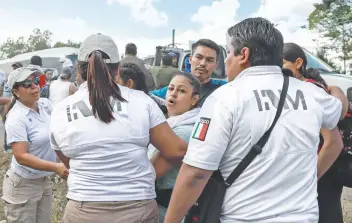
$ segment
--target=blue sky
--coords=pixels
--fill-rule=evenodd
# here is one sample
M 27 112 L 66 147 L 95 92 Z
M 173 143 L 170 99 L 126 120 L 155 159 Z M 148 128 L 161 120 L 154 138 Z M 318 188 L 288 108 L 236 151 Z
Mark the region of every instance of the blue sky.
M 0 43 L 8 37 L 28 36 L 33 28 L 50 29 L 53 33 L 53 41 L 70 39 L 76 41 L 82 41 L 84 37 L 94 32 L 101 32 L 112 36 L 120 48 L 128 42 L 135 42 L 144 56 L 153 50 L 157 44 L 165 44 L 170 43 L 172 29 L 176 29 L 176 42 L 185 43 L 191 39 L 204 38 L 210 38 L 221 44 L 225 44 L 225 32 L 228 27 L 245 18 L 255 15 L 263 16 L 280 23 L 280 18 L 290 15 L 293 19 L 289 21 L 282 21 L 283 29 L 289 28 L 299 20 L 305 22 L 306 15 L 302 16 L 302 12 L 309 12 L 313 3 L 319 0 L 300 0 L 300 4 L 287 0 L 189 0 L 86 0 L 10 0 L 0 0 L 0 26 L 2 30 L 0 34 Z

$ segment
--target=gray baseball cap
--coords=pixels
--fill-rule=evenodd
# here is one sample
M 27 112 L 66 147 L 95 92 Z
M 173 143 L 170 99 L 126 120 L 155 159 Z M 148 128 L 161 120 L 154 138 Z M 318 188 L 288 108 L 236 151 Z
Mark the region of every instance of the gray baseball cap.
M 33 74 L 35 74 L 40 75 L 41 73 L 39 70 L 31 68 L 23 67 L 17 69 L 12 71 L 9 75 L 7 83 L 8 87 L 12 90 L 15 83 L 21 82 L 25 80 L 30 76 Z
M 118 63 L 120 59 L 119 58 L 118 48 L 117 47 L 115 43 L 111 37 L 98 33 L 99 34 L 94 34 L 87 37 L 83 42 L 80 47 L 78 55 L 78 61 L 84 62 L 88 62 L 89 57 L 93 51 L 99 51 L 103 52 L 108 55 L 108 56 L 111 59 L 107 59 L 103 60 L 107 63 Z

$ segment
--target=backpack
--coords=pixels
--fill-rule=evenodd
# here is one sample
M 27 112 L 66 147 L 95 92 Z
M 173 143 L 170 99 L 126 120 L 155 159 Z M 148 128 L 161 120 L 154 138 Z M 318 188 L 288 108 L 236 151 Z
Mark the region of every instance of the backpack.
M 348 111 L 344 119 L 339 121 L 338 126 L 343 142 L 344 147 L 339 156 L 333 165 L 334 167 L 334 171 L 333 175 L 334 179 L 340 184 L 346 187 L 352 188 L 352 102 L 349 102 L 349 106 Z M 324 89 L 328 94 L 328 90 L 322 84 L 311 79 L 309 79 L 306 81 L 314 84 L 319 87 Z

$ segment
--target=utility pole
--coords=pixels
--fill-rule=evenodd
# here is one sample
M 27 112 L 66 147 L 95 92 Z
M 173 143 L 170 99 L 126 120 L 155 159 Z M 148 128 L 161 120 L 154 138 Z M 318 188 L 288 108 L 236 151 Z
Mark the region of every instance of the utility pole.
M 346 75 L 346 53 L 347 55 L 346 48 L 346 42 L 345 38 L 346 32 L 344 24 L 342 27 L 342 47 L 343 55 L 344 67 L 344 71 Z
M 172 47 L 175 47 L 175 29 L 173 29 L 172 32 Z

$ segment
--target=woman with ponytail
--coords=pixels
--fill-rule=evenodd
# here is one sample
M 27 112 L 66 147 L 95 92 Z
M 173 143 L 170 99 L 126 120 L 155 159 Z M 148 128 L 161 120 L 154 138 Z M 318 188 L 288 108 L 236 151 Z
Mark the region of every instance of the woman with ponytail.
M 60 102 L 53 111 L 50 131 L 52 146 L 62 161 L 70 170 L 68 181 L 68 202 L 64 216 L 64 223 L 83 222 L 87 223 L 136 222 L 158 222 L 158 215 L 154 182 L 156 178 L 161 176 L 171 168 L 164 162 L 179 163 L 186 152 L 187 144 L 172 131 L 156 103 L 146 93 L 115 84 L 119 60 L 118 50 L 116 44 L 110 37 L 100 34 L 90 36 L 83 41 L 78 54 L 78 72 L 83 81 L 77 92 Z M 160 157 L 150 162 L 147 155 L 147 148 L 150 143 L 160 151 Z
M 338 157 L 343 147 L 341 136 L 338 128 L 337 127 L 332 130 L 321 129 L 321 142 L 319 147 L 318 166 L 318 189 L 319 219 L 319 223 L 343 223 L 343 217 L 341 203 L 341 195 L 343 186 L 333 180 L 334 167 L 333 164 Z M 303 81 L 310 82 L 325 90 L 326 92 L 339 99 L 343 102 L 343 109 L 347 110 L 348 102 L 343 92 L 338 88 L 333 86 L 329 87 L 321 76 L 318 70 L 311 68 L 307 68 L 307 60 L 303 49 L 295 43 L 284 43 L 283 60 L 283 67 L 292 71 L 294 77 Z

